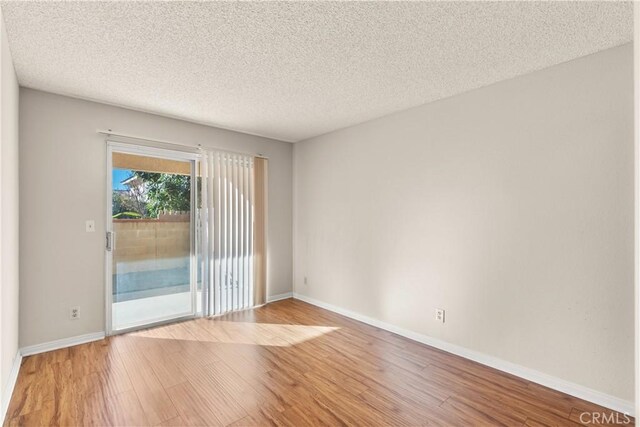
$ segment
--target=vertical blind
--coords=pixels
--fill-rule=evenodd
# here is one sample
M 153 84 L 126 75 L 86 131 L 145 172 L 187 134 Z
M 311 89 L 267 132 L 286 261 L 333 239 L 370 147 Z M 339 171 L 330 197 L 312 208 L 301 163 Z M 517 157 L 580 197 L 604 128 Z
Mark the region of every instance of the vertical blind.
M 201 208 L 200 223 L 201 269 L 202 311 L 203 315 L 215 315 L 251 307 L 256 305 L 254 271 L 254 252 L 256 209 L 255 202 L 256 184 L 256 180 L 254 164 L 257 159 L 250 156 L 216 151 L 204 152 L 201 159 Z

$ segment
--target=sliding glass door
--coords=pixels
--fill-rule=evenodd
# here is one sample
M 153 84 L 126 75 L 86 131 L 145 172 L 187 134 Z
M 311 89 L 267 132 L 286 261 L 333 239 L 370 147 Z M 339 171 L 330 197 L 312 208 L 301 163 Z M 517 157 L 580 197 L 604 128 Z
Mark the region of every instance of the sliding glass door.
M 196 202 L 196 154 L 124 144 L 108 143 L 109 166 L 108 171 L 107 277 L 108 325 L 111 333 L 138 328 L 174 319 L 193 316 L 196 312 L 199 299 L 197 295 L 195 214 Z

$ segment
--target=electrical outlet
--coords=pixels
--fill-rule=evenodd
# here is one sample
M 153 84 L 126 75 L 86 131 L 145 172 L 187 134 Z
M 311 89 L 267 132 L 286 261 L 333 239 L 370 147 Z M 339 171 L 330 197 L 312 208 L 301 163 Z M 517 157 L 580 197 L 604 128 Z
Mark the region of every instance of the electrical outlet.
M 77 307 L 71 307 L 70 310 L 70 319 L 72 320 L 76 320 L 80 318 L 80 307 L 76 306 Z
M 438 322 L 444 323 L 445 321 L 445 310 L 443 309 L 435 309 L 435 317 Z
M 95 232 L 95 221 L 93 220 L 88 220 L 85 222 L 85 226 L 86 232 Z
M 306 276 L 304 276 L 304 284 L 307 285 L 308 284 L 308 280 Z

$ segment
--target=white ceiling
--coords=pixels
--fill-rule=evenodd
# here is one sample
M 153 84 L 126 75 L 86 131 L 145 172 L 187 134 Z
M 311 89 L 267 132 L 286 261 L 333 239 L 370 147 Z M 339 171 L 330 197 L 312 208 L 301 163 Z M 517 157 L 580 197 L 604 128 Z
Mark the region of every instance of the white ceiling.
M 23 86 L 100 101 L 293 142 L 506 79 L 631 41 L 633 29 L 631 2 L 473 2 L 469 3 L 417 2 L 215 2 L 1 2 L 19 83 Z

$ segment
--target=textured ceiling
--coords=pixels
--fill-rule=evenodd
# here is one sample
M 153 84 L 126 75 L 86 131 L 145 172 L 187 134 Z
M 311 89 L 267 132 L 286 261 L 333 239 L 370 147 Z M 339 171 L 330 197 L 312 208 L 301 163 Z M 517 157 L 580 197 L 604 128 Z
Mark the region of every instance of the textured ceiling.
M 23 86 L 110 103 L 288 141 L 296 141 L 506 79 L 631 41 L 633 29 L 631 2 L 457 2 L 223 2 L 1 2 L 19 83 Z

